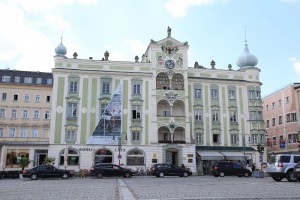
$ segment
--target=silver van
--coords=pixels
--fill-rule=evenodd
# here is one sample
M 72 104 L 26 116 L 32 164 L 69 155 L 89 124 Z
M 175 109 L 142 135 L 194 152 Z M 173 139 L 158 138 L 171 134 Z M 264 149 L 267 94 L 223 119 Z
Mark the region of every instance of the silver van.
M 293 169 L 296 164 L 300 161 L 300 154 L 280 154 L 276 155 L 272 155 L 269 160 L 268 162 L 267 169 L 267 174 L 268 174 L 276 181 L 280 181 L 284 178 L 285 178 L 290 182 L 294 182 L 297 180 L 294 176 L 293 173 Z

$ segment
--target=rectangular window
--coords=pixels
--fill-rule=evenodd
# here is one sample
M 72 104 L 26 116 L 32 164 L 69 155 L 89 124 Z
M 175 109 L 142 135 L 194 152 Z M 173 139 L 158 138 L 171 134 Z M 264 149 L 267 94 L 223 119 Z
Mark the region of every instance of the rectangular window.
M 14 94 L 14 99 L 12 100 L 17 101 L 18 101 L 18 94 Z
M 219 145 L 220 141 L 220 134 L 218 134 L 214 133 L 213 136 L 213 143 L 218 143 Z
M 20 83 L 20 76 L 15 76 L 15 78 L 14 82 L 16 83 Z
M 277 121 L 279 121 L 279 125 L 282 124 L 282 116 L 279 116 L 279 120 Z
M 66 140 L 68 140 L 75 141 L 76 131 L 77 130 L 68 130 L 66 136 Z
M 249 99 L 256 99 L 255 91 L 254 90 L 250 90 L 249 93 Z
M 201 89 L 195 89 L 195 98 L 202 98 L 202 94 Z
M 258 138 L 258 134 L 252 134 L 252 139 L 253 143 L 259 143 Z
M 5 118 L 5 109 L 4 108 L 0 108 L 0 118 Z
M 107 106 L 107 104 L 101 104 L 100 107 L 100 118 L 102 116 Z
M 36 81 L 37 84 L 42 84 L 42 78 L 37 78 Z
M 212 111 L 212 121 L 215 122 L 219 122 L 219 111 Z
M 0 126 L 0 137 L 4 137 L 3 127 L 2 129 Z
M 260 91 L 256 91 L 256 97 L 257 99 L 261 99 L 261 92 Z
M 133 94 L 136 95 L 140 95 L 141 93 L 141 85 L 137 84 L 135 85 L 133 85 Z
M 41 137 L 45 138 L 49 137 L 48 136 L 49 129 L 47 128 L 43 128 L 42 135 Z
M 229 90 L 228 93 L 228 98 L 231 99 L 236 99 L 236 94 L 235 90 Z
M 295 122 L 296 120 L 297 122 L 297 118 L 296 113 L 291 113 L 291 121 Z
M 31 82 L 32 84 L 32 77 L 24 77 L 24 83 L 30 84 Z
M 239 140 L 239 135 L 237 134 L 231 134 L 231 144 L 237 144 Z
M 49 110 L 45 110 L 45 119 L 50 119 L 50 111 Z
M 35 95 L 35 102 L 40 102 L 40 95 Z
M 53 83 L 53 79 L 49 78 L 47 80 L 47 84 L 50 85 Z
M 29 118 L 29 110 L 28 109 L 24 109 L 23 112 L 23 116 L 21 117 L 25 119 Z
M 167 110 L 163 111 L 162 112 L 162 116 L 167 117 L 171 116 L 171 112 Z
M 77 105 L 79 104 L 75 103 L 68 103 L 68 105 L 67 110 L 68 108 L 67 112 L 67 116 L 68 118 L 77 117 Z
M 37 138 L 39 134 L 38 133 L 38 128 L 32 128 L 32 136 L 33 138 Z
M 289 134 L 288 137 L 288 143 L 297 143 L 298 141 L 298 134 L 296 133 L 294 134 Z
M 237 111 L 230 111 L 230 122 L 237 122 Z
M 27 136 L 27 128 L 22 127 L 21 130 L 21 136 L 22 138 L 26 138 Z
M 275 118 L 272 118 L 272 126 L 275 126 Z
M 51 96 L 47 95 L 46 98 L 46 102 L 51 102 Z
M 254 111 L 250 111 L 250 115 L 249 119 L 252 120 L 257 120 L 256 112 Z
M 269 128 L 269 120 L 267 120 L 266 123 L 266 128 Z
M 17 109 L 12 109 L 11 114 L 11 118 L 17 118 Z
M 141 106 L 137 105 L 133 105 L 132 108 L 132 119 L 141 119 Z
M 69 91 L 72 92 L 78 92 L 78 82 L 74 81 L 71 81 L 69 87 Z
M 39 119 L 39 110 L 34 110 L 34 113 L 33 118 L 35 119 Z
M 140 132 L 136 131 L 135 131 L 133 132 L 132 133 L 132 140 L 135 141 L 140 141 Z
M 269 108 L 269 105 L 266 105 L 266 109 L 268 112 Z
M 6 101 L 7 99 L 7 93 L 2 93 L 2 101 Z
M 195 140 L 196 138 L 196 143 L 201 143 L 202 145 L 203 141 L 203 133 L 196 133 L 196 137 Z
M 211 98 L 214 99 L 218 99 L 218 90 L 216 89 L 212 89 L 211 92 Z
M 278 100 L 278 107 L 281 107 L 281 100 Z
M 25 94 L 24 96 L 24 100 L 25 102 L 29 102 L 30 97 L 29 94 Z
M 9 137 L 16 137 L 16 128 L 9 128 Z
M 195 114 L 195 121 L 202 121 L 203 119 L 203 110 L 201 109 L 196 109 L 194 110 Z
M 10 82 L 10 78 L 12 77 L 8 76 L 2 76 L 2 82 Z
M 105 94 L 109 94 L 109 83 L 105 82 L 103 82 L 102 85 L 102 93 Z
M 289 102 L 289 97 L 288 95 L 285 99 L 285 103 L 288 104 Z
M 275 107 L 275 102 L 273 102 L 272 105 L 272 109 L 276 108 Z
M 291 122 L 291 114 L 287 114 L 286 117 L 286 119 L 287 123 Z

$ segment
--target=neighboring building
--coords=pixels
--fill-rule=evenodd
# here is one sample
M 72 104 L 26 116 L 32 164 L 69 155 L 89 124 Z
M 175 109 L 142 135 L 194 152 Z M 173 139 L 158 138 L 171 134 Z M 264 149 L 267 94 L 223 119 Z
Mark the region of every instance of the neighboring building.
M 0 166 L 0 170 L 15 170 L 16 168 L 20 168 L 17 163 L 18 159 L 22 157 L 28 157 L 32 162 L 29 166 L 41 164 L 48 153 L 49 137 L 49 132 L 50 128 L 52 92 L 53 82 L 52 73 L 21 71 L 5 69 L 0 71 L 0 145 L 1 149 Z
M 268 155 L 281 153 L 294 152 L 299 152 L 298 141 L 300 144 L 300 123 L 299 119 L 300 97 L 300 83 L 293 83 L 263 98 L 263 105 L 265 126 L 267 137 L 267 151 Z
M 211 61 L 211 68 L 205 68 L 196 62 L 193 69 L 188 67 L 188 52 L 189 46 L 187 42 L 180 42 L 171 37 L 171 29 L 168 27 L 168 36 L 160 41 L 151 41 L 141 60 L 136 56 L 135 62 L 123 61 L 110 61 L 107 50 L 102 60 L 84 59 L 77 59 L 77 53 L 73 53 L 73 59 L 65 56 L 67 51 L 62 43 L 56 48 L 55 67 L 52 71 L 54 80 L 49 155 L 56 158 L 56 165 L 60 168 L 67 167 L 77 171 L 83 168 L 89 169 L 96 162 L 113 163 L 120 163 L 132 168 L 149 168 L 153 163 L 170 162 L 179 166 L 183 164 L 195 174 L 209 174 L 210 166 L 217 160 L 227 159 L 243 161 L 245 155 L 248 162 L 253 163 L 260 167 L 258 154 L 253 147 L 260 143 L 265 143 L 265 133 L 262 115 L 261 84 L 259 77 L 260 69 L 256 68 L 257 58 L 250 53 L 246 43 L 244 52 L 238 59 L 239 70 L 233 70 L 230 64 L 227 70 L 219 70 L 215 68 L 215 62 Z M 63 152 L 68 148 L 68 155 Z

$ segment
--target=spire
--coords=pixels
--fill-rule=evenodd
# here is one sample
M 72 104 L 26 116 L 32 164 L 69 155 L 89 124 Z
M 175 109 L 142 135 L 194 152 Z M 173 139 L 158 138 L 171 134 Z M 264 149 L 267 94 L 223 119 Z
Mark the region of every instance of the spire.
M 63 38 L 61 35 L 61 41 L 59 45 L 55 48 L 55 51 L 56 55 L 63 56 L 65 56 L 67 54 L 67 50 L 65 46 L 63 45 L 62 40 L 63 42 Z
M 171 37 L 171 29 L 168 25 L 167 34 L 168 32 L 168 37 Z

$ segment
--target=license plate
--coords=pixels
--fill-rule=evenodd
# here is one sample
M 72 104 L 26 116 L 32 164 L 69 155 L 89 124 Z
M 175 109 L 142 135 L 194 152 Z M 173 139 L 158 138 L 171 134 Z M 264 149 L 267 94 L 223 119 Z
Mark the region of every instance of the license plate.
M 296 168 L 295 172 L 296 171 L 300 171 L 300 168 Z

